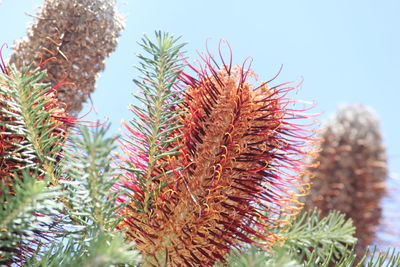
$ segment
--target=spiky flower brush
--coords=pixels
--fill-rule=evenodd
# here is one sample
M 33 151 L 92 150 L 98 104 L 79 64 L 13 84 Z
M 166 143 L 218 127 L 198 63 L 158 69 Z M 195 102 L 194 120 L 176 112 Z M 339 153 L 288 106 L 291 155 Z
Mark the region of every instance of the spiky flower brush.
M 130 202 L 124 212 L 125 218 L 119 226 L 127 230 L 127 235 L 137 243 L 137 247 L 144 255 L 149 266 L 211 266 L 217 261 L 224 262 L 224 256 L 233 249 L 240 249 L 249 244 L 255 244 L 266 249 L 281 239 L 276 233 L 276 228 L 283 228 L 287 223 L 287 218 L 296 214 L 303 205 L 296 200 L 309 184 L 299 179 L 305 156 L 309 155 L 307 144 L 314 134 L 304 129 L 302 125 L 293 123 L 293 120 L 307 118 L 300 111 L 292 109 L 295 101 L 287 98 L 286 94 L 294 88 L 288 83 L 270 87 L 268 81 L 256 86 L 250 83 L 250 78 L 255 76 L 248 66 L 232 66 L 232 58 L 226 63 L 221 55 L 221 64 L 209 53 L 203 58 L 204 64 L 198 68 L 191 66 L 194 75 L 183 72 L 178 53 L 183 45 L 176 45 L 176 39 L 157 33 L 157 44 L 145 38 L 142 45 L 151 57 L 139 56 L 144 61 L 139 68 L 143 74 L 142 81 L 135 81 L 142 90 L 142 95 L 136 97 L 145 105 L 131 107 L 136 117 L 126 126 L 130 133 L 123 144 L 127 157 L 125 161 L 126 177 L 124 183 L 131 191 L 131 196 L 120 200 Z

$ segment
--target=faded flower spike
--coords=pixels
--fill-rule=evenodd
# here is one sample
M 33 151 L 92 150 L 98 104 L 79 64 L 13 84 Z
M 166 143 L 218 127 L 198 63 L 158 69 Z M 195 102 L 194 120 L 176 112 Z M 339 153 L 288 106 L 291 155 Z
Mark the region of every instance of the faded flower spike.
M 358 240 L 358 253 L 365 249 L 373 240 L 378 223 L 381 216 L 381 209 L 380 202 L 385 192 L 384 183 L 388 173 L 387 168 L 387 158 L 379 127 L 379 119 L 373 110 L 361 105 L 350 105 L 341 107 L 338 111 L 327 123 L 321 132 L 323 140 L 320 145 L 322 151 L 316 161 L 320 162 L 319 167 L 310 170 L 314 177 L 312 189 L 308 199 L 308 206 L 312 207 L 316 206 L 325 214 L 334 209 L 344 213 L 353 220 L 356 227 L 356 236 Z
M 181 73 L 179 77 L 184 89 L 184 95 L 173 94 L 182 98 L 168 108 L 174 114 L 173 121 L 176 129 L 168 134 L 172 141 L 161 147 L 176 151 L 165 156 L 161 153 L 157 161 L 160 168 L 155 168 L 148 177 L 149 182 L 157 193 L 152 194 L 151 204 L 146 203 L 146 191 L 140 187 L 141 181 L 133 175 L 129 177 L 131 183 L 140 188 L 131 187 L 135 197 L 126 210 L 122 226 L 126 227 L 128 236 L 137 243 L 137 247 L 146 256 L 147 264 L 151 266 L 212 266 L 217 261 L 225 262 L 224 258 L 232 249 L 241 249 L 247 244 L 254 244 L 266 249 L 281 239 L 276 233 L 277 228 L 285 227 L 287 218 L 298 213 L 302 206 L 297 197 L 303 194 L 308 184 L 300 179 L 304 164 L 304 157 L 309 154 L 307 144 L 312 139 L 313 131 L 305 129 L 302 125 L 294 123 L 295 119 L 309 118 L 293 107 L 295 101 L 285 97 L 294 87 L 287 83 L 272 87 L 266 81 L 254 86 L 250 81 L 254 74 L 249 67 L 232 65 L 232 58 L 226 63 L 221 55 L 221 64 L 209 53 L 203 59 L 204 65 L 197 68 L 190 66 L 195 74 Z M 151 162 L 144 160 L 135 160 L 130 167 L 146 172 Z M 143 150 L 138 153 L 137 144 L 133 141 L 125 146 L 129 157 L 131 151 L 141 155 L 147 154 Z M 130 131 L 136 142 L 145 136 L 138 128 Z M 145 118 L 141 121 L 153 121 L 144 113 L 136 112 L 137 116 Z
M 64 79 L 73 82 L 77 87 L 67 86 L 58 88 L 58 97 L 66 106 L 67 111 L 75 115 L 82 109 L 82 104 L 87 101 L 89 96 L 95 89 L 96 79 L 105 66 L 104 60 L 114 51 L 117 45 L 117 40 L 123 28 L 122 20 L 116 9 L 114 0 L 67 0 L 45 0 L 40 12 L 35 16 L 36 20 L 28 29 L 28 36 L 16 42 L 13 48 L 14 52 L 11 57 L 10 62 L 16 65 L 19 69 L 35 61 L 37 63 L 42 59 L 54 59 L 46 64 L 47 74 L 45 81 L 50 83 L 54 86 Z

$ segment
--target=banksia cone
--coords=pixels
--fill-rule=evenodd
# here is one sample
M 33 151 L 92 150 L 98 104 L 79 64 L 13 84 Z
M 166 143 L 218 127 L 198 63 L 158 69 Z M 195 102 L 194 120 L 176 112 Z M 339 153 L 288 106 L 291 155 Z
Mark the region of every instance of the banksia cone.
M 322 131 L 321 153 L 316 160 L 320 162 L 319 166 L 311 171 L 314 177 L 312 189 L 308 201 L 308 206 L 317 206 L 325 214 L 334 209 L 344 213 L 353 220 L 356 227 L 356 235 L 359 239 L 359 249 L 363 249 L 372 242 L 381 213 L 380 201 L 384 193 L 384 181 L 387 175 L 387 161 L 379 126 L 379 120 L 373 111 L 361 105 L 353 105 L 340 108 L 336 115 L 326 124 Z
M 256 86 L 248 81 L 254 75 L 250 69 L 243 66 L 232 66 L 232 61 L 219 65 L 209 53 L 204 59 L 205 66 L 195 69 L 194 77 L 184 72 L 179 75 L 184 88 L 184 96 L 177 90 L 162 99 L 170 117 L 167 121 L 161 119 L 163 135 L 169 142 L 157 140 L 151 142 L 159 144 L 158 156 L 153 159 L 149 157 L 148 149 L 152 147 L 151 143 L 142 149 L 139 142 L 148 144 L 148 130 L 143 130 L 145 125 L 155 121 L 154 117 L 148 116 L 145 110 L 133 109 L 141 123 L 133 120 L 129 129 L 131 137 L 124 145 L 129 158 L 126 185 L 132 189 L 132 201 L 125 210 L 125 217 L 120 226 L 126 229 L 128 236 L 137 243 L 137 247 L 146 257 L 147 264 L 151 266 L 211 266 L 217 261 L 224 261 L 224 256 L 233 249 L 240 249 L 247 243 L 267 248 L 281 239 L 276 233 L 277 228 L 285 227 L 287 217 L 296 214 L 302 205 L 296 199 L 306 185 L 294 172 L 302 172 L 303 158 L 308 154 L 306 144 L 312 134 L 291 120 L 306 117 L 289 107 L 294 101 L 284 96 L 293 88 L 286 84 L 270 87 L 266 81 Z M 145 80 L 146 85 L 158 88 L 154 80 Z M 164 57 L 156 54 L 152 62 Z M 154 99 L 145 93 L 143 99 Z
M 100 72 L 104 70 L 104 60 L 116 48 L 117 40 L 123 27 L 119 16 L 114 6 L 116 1 L 110 0 L 71 0 L 67 1 L 61 0 L 45 0 L 44 6 L 42 6 L 40 12 L 35 16 L 36 20 L 28 29 L 28 37 L 22 39 L 15 43 L 10 61 L 16 65 L 18 69 L 31 63 L 52 58 L 46 65 L 47 73 L 46 82 L 50 82 L 54 86 L 62 80 L 73 82 L 76 86 L 66 86 L 58 88 L 58 97 L 65 104 L 68 112 L 75 114 L 82 110 L 82 105 L 94 90 L 96 78 Z

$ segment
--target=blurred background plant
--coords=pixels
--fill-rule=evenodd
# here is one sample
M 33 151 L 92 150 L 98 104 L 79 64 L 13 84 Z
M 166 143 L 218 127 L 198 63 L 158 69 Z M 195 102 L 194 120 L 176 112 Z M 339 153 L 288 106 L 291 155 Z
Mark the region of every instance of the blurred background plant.
M 387 157 L 382 138 L 378 117 L 371 109 L 361 105 L 342 106 L 337 112 L 326 124 L 321 131 L 322 140 L 318 146 L 321 151 L 315 160 L 317 167 L 310 170 L 313 183 L 310 194 L 307 199 L 307 207 L 311 209 L 318 207 L 324 216 L 331 210 L 337 210 L 342 212 L 352 219 L 356 228 L 356 236 L 359 240 L 357 247 L 360 251 L 364 251 L 367 246 L 371 244 L 374 239 L 381 216 L 381 202 L 385 192 L 385 180 L 388 175 L 387 164 Z
M 64 79 L 73 83 L 57 88 L 59 100 L 64 104 L 67 111 L 75 115 L 81 111 L 83 102 L 84 104 L 95 89 L 96 79 L 105 66 L 104 62 L 106 57 L 116 49 L 117 39 L 123 29 L 122 19 L 115 8 L 115 1 L 105 0 L 73 0 L 69 1 L 57 0 L 45 0 L 38 13 L 32 17 L 36 20 L 28 27 L 28 36 L 16 41 L 13 47 L 13 53 L 10 58 L 10 63 L 20 68 L 34 62 L 38 64 L 42 61 L 48 61 L 44 66 L 48 72 L 44 81 L 49 82 L 54 86 Z

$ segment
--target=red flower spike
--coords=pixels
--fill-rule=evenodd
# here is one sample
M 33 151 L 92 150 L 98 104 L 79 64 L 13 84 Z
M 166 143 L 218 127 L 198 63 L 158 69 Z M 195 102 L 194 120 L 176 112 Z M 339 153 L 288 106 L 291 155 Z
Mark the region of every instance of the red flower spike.
M 129 237 L 136 241 L 137 247 L 147 258 L 148 263 L 157 266 L 161 260 L 168 266 L 207 266 L 212 266 L 217 261 L 225 262 L 223 257 L 233 249 L 239 249 L 246 243 L 267 248 L 283 239 L 276 234 L 276 228 L 286 227 L 288 217 L 296 215 L 302 207 L 302 203 L 296 200 L 309 186 L 306 182 L 300 179 L 306 162 L 305 157 L 311 154 L 307 145 L 312 139 L 313 131 L 304 129 L 302 125 L 293 123 L 293 119 L 311 118 L 299 111 L 290 108 L 295 101 L 285 97 L 290 91 L 297 88 L 289 83 L 271 87 L 266 83 L 256 86 L 249 83 L 249 78 L 256 76 L 249 68 L 245 68 L 246 61 L 242 66 L 232 66 L 231 55 L 229 62 L 225 63 L 221 54 L 222 67 L 218 66 L 216 61 L 209 52 L 203 59 L 205 65 L 198 68 L 190 66 L 196 77 L 183 72 L 179 78 L 186 84 L 185 100 L 179 108 L 183 110 L 180 120 L 184 126 L 179 131 L 183 136 L 175 145 L 181 145 L 180 154 L 170 158 L 165 170 L 182 168 L 175 172 L 170 185 L 161 191 L 150 214 L 142 213 L 131 202 L 125 213 L 126 217 L 120 227 L 127 227 Z M 145 168 L 145 164 L 139 164 L 143 158 L 136 152 L 129 158 L 141 168 Z M 135 151 L 130 145 L 125 145 L 128 150 Z

